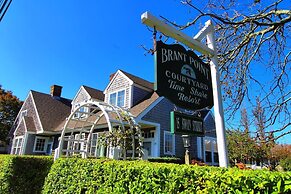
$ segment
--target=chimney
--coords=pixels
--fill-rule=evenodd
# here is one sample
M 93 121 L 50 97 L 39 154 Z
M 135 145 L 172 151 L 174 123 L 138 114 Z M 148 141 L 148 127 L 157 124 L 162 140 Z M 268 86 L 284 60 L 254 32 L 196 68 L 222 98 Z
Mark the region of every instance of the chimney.
M 53 85 L 50 87 L 50 92 L 51 96 L 56 97 L 61 97 L 62 87 L 63 86 Z
M 110 81 L 111 81 L 115 74 L 116 73 L 112 73 L 110 76 Z

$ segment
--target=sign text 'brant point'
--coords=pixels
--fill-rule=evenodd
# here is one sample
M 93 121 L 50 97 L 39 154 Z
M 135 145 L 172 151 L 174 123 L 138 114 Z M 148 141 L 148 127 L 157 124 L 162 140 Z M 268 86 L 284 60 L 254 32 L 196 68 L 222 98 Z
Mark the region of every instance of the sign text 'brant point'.
M 182 108 L 194 110 L 201 109 L 206 107 L 211 108 L 213 107 L 213 100 L 212 87 L 210 66 L 202 61 L 193 51 L 189 50 L 188 51 L 182 46 L 178 44 L 167 45 L 160 41 L 157 41 L 156 52 L 155 57 L 156 62 L 155 67 L 156 68 L 155 75 L 155 90 L 159 95 L 164 96 L 175 104 Z

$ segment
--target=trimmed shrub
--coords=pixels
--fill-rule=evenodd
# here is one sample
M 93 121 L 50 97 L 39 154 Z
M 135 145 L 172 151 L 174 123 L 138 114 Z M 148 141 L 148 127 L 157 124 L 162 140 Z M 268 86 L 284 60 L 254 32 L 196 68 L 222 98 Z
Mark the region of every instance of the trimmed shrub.
M 12 162 L 13 164 L 13 158 L 8 155 L 0 155 L 0 193 L 9 193 L 10 180 L 11 180 L 13 168 Z
M 45 178 L 47 175 L 53 162 L 53 158 L 45 156 L 22 156 L 4 155 L 0 155 L 0 193 L 22 194 L 23 193 L 28 194 L 41 193 Z
M 291 156 L 289 157 L 288 157 L 284 159 L 280 160 L 279 164 L 281 165 L 279 166 L 283 166 L 281 167 L 286 171 L 291 171 Z
M 142 161 L 124 161 L 104 160 L 88 159 L 66 158 L 59 158 L 53 165 L 50 172 L 47 177 L 45 183 L 43 193 L 129 193 L 286 193 L 291 192 L 291 172 L 286 172 L 282 173 L 259 170 L 240 170 L 235 168 L 202 167 L 198 166 L 158 163 L 153 163 Z
M 184 161 L 180 159 L 182 158 L 168 157 L 159 157 L 157 158 L 150 158 L 147 160 L 151 162 L 166 163 L 172 163 L 179 164 L 183 164 L 184 162 Z

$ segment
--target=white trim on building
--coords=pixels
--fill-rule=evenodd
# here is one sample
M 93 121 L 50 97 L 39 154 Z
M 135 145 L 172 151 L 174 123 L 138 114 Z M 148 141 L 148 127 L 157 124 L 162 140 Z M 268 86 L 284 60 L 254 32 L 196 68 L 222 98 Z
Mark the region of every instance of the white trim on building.
M 204 160 L 206 164 L 211 165 L 219 165 L 218 157 L 217 140 L 216 138 L 210 137 L 205 136 L 203 139 L 204 152 L 204 156 L 203 160 Z
M 175 154 L 175 134 L 173 134 L 169 131 L 164 131 L 164 146 L 163 144 L 164 153 L 165 155 L 169 155 L 174 156 Z
M 143 124 L 155 127 L 155 131 L 154 138 L 149 138 L 144 141 L 148 142 L 151 141 L 151 156 L 149 157 L 160 157 L 161 153 L 160 155 L 160 124 L 158 123 L 151 122 L 138 119 L 135 119 L 137 120 L 135 121 L 141 125 Z
M 35 109 L 36 116 L 38 120 L 41 130 L 40 133 L 43 133 L 44 131 L 41 120 L 40 119 L 38 111 L 36 107 L 36 106 L 31 90 L 30 93 L 31 97 L 33 105 L 33 106 Z
M 48 137 L 36 136 L 35 139 L 34 143 L 33 152 L 38 153 L 46 153 L 46 151 L 49 137 L 48 139 Z
M 23 148 L 24 136 L 15 136 L 13 139 L 12 147 L 11 152 L 11 154 L 20 155 L 22 155 L 23 151 L 22 153 Z

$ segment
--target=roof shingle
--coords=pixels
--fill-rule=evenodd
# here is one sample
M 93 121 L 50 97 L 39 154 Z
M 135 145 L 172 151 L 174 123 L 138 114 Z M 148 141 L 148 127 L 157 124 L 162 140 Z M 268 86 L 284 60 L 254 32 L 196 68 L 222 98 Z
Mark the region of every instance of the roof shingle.
M 159 95 L 155 92 L 152 93 L 146 97 L 139 103 L 130 109 L 131 114 L 136 117 L 140 114 L 155 101 L 159 98 Z
M 39 117 L 43 127 L 44 131 L 53 131 L 57 130 L 55 128 L 61 123 L 70 115 L 71 111 L 71 100 L 63 98 L 56 98 L 48 94 L 46 94 L 34 91 L 31 91 L 35 104 Z
M 36 132 L 36 128 L 32 117 L 25 116 L 22 118 L 24 118 L 27 130 L 27 131 L 32 132 Z
M 139 85 L 152 90 L 154 89 L 154 85 L 153 83 L 148 81 L 136 76 L 121 70 L 119 70 L 123 73 L 130 79 L 135 83 Z
M 104 101 L 104 95 L 102 91 L 97 89 L 96 89 L 86 86 L 83 85 L 83 87 L 88 93 L 92 98 L 97 99 L 101 101 Z

